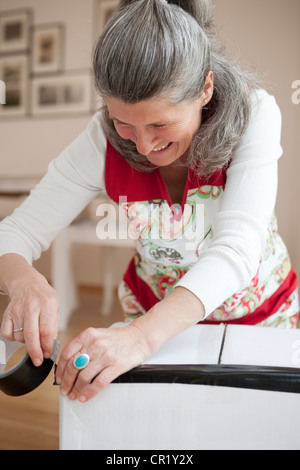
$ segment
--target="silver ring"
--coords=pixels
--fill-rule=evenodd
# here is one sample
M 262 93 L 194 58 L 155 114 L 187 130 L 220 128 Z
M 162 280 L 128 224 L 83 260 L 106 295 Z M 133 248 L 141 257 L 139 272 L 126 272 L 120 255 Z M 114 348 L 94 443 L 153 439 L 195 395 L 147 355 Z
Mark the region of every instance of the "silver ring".
M 17 329 L 13 330 L 13 333 L 23 332 L 24 329 L 22 328 Z
M 78 370 L 81 370 L 87 367 L 90 361 L 90 357 L 88 354 L 84 354 L 80 353 L 76 355 L 73 362 L 74 367 Z

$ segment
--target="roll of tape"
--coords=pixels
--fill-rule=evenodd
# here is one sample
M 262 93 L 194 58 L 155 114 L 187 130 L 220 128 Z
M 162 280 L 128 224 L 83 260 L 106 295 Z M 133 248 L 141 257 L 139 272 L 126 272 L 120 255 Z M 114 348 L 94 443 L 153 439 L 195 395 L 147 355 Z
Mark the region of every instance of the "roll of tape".
M 14 367 L 6 372 L 5 369 L 5 365 L 10 357 L 19 349 L 25 345 L 15 342 L 9 342 L 0 335 L 0 390 L 7 395 L 12 396 L 21 396 L 29 393 L 34 390 L 42 384 L 48 376 L 54 365 L 59 352 L 59 342 L 55 340 L 54 343 L 54 347 L 52 355 L 49 359 L 45 359 L 40 367 L 35 367 L 27 352 L 23 359 Z

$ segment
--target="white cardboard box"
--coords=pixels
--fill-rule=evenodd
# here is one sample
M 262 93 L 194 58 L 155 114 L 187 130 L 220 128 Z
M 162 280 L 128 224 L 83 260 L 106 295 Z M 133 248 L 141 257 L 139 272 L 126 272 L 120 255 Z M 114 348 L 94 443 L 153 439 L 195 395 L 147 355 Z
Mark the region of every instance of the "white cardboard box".
M 247 450 L 300 450 L 300 394 L 296 393 L 227 386 L 184 383 L 173 381 L 163 383 L 159 382 L 137 383 L 113 383 L 85 405 L 65 398 L 60 398 L 60 450 Z M 280 375 L 281 368 L 292 368 L 290 381 L 300 382 L 298 375 L 300 364 L 300 331 L 262 328 L 250 326 L 228 326 L 196 325 L 163 346 L 145 365 L 171 370 L 173 365 L 212 365 L 213 369 L 220 370 L 226 365 L 237 365 L 242 374 L 248 377 L 248 366 L 255 366 L 259 372 L 263 366 L 276 367 L 275 381 Z M 262 382 L 268 387 L 273 380 L 261 374 Z

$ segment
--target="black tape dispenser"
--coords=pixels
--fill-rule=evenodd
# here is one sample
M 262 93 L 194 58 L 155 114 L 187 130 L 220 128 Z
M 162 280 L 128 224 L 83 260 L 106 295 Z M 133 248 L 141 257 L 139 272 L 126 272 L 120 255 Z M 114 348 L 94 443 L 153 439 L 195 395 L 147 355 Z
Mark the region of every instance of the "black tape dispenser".
M 3 338 L 0 333 L 0 391 L 11 396 L 21 396 L 29 393 L 41 385 L 50 373 L 56 361 L 59 350 L 59 342 L 55 340 L 54 345 L 53 354 L 49 359 L 45 359 L 40 367 L 35 367 L 27 352 L 21 361 L 11 369 L 6 371 L 6 365 L 9 360 L 24 344 L 16 342 L 10 342 Z

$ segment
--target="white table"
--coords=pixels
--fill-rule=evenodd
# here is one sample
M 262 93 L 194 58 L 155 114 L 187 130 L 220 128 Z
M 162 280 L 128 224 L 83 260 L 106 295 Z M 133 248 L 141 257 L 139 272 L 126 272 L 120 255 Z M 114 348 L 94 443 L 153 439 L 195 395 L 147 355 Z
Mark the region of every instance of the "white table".
M 0 177 L 0 196 L 12 196 L 16 195 L 19 196 L 24 195 L 28 195 L 33 188 L 37 185 L 41 178 L 40 176 L 22 176 L 18 177 Z
M 93 246 L 101 246 L 106 248 L 103 251 L 103 267 L 105 274 L 103 288 L 103 302 L 101 308 L 101 312 L 104 316 L 110 313 L 113 299 L 114 281 L 114 258 L 114 249 L 120 247 L 129 248 L 133 248 L 133 241 L 127 237 L 127 239 L 109 238 L 101 240 L 97 237 L 96 232 L 97 222 L 91 220 L 75 222 L 64 230 L 55 240 L 52 247 L 52 285 L 59 295 L 60 301 L 60 310 L 61 314 L 60 321 L 60 330 L 65 330 L 72 312 L 78 305 L 77 291 L 73 268 L 72 267 L 72 247 L 76 244 L 87 244 Z
M 4 218 L 12 213 L 24 200 L 28 196 L 30 192 L 37 184 L 40 181 L 41 177 L 35 176 L 27 176 L 21 177 L 0 177 L 0 219 Z

